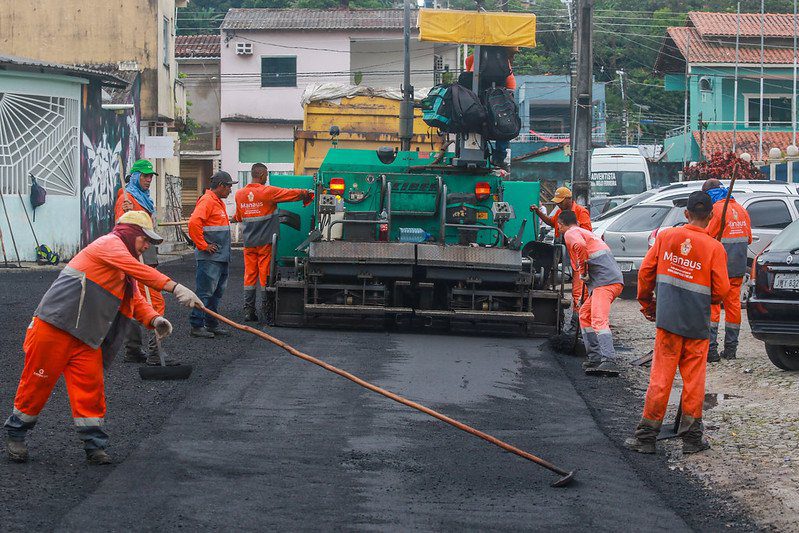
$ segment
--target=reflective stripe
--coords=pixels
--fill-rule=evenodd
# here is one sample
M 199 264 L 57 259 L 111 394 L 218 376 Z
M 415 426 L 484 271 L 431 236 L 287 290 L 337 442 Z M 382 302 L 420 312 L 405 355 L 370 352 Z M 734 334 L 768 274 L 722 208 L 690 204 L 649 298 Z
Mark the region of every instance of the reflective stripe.
M 245 285 L 244 287 L 244 291 L 254 291 L 256 290 L 256 286 L 249 285 Z
M 13 414 L 19 418 L 22 422 L 26 423 L 30 423 L 35 422 L 38 418 L 38 416 L 28 415 L 24 413 L 16 408 L 13 408 Z
M 611 330 L 609 329 L 602 329 L 604 330 L 599 330 L 596 332 L 598 336 L 599 335 L 611 335 Z
M 74 418 L 74 422 L 76 427 L 98 427 L 104 425 L 104 418 Z
M 79 279 L 81 284 L 81 289 L 75 325 L 75 329 L 78 329 L 79 325 L 86 293 L 86 273 L 72 267 L 67 266 L 63 269 L 63 273 L 67 276 Z
M 657 282 L 672 285 L 695 293 L 710 295 L 712 291 L 710 287 L 677 278 L 664 274 L 657 274 Z
M 248 223 L 252 223 L 264 221 L 268 220 L 274 217 L 276 213 L 272 213 L 272 214 L 262 216 L 254 217 L 247 217 L 243 218 L 242 222 L 246 224 Z
M 713 328 L 718 328 L 719 324 L 719 322 L 712 322 L 711 320 L 710 325 L 710 327 Z
M 581 329 L 581 331 L 584 333 L 592 333 L 594 332 L 593 328 L 589 327 L 586 327 Z
M 741 325 L 739 322 L 738 324 L 734 323 L 725 323 L 725 329 L 730 330 L 740 330 Z
M 228 225 L 220 225 L 216 226 L 203 226 L 203 231 L 230 231 L 230 226 Z
M 608 253 L 608 250 L 602 249 L 594 252 L 588 255 L 589 260 L 604 255 Z
M 749 238 L 748 236 L 744 236 L 742 237 L 731 237 L 723 238 L 721 239 L 721 243 L 744 243 L 749 244 Z

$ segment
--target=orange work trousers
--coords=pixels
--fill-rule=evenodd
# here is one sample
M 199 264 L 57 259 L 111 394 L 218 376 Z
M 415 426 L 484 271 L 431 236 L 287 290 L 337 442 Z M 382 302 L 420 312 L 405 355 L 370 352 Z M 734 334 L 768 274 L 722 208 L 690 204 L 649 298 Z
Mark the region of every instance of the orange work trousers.
M 610 331 L 609 320 L 609 316 L 611 305 L 615 299 L 619 297 L 624 288 L 623 284 L 618 283 L 604 286 L 596 287 L 583 303 L 579 310 L 580 328 L 591 328 L 598 334 Z
M 272 244 L 256 247 L 244 247 L 244 289 L 255 289 L 258 285 L 262 288 L 266 286 L 269 277 L 272 251 Z
M 165 301 L 162 292 L 150 288 L 141 283 L 138 283 L 139 293 L 149 302 L 150 302 L 155 311 L 162 316 L 165 314 Z
M 577 272 L 573 270 L 572 288 L 573 308 L 572 308 L 574 312 L 578 312 L 580 308 L 580 303 L 583 293 L 584 283 Z
M 683 381 L 682 399 L 682 414 L 693 419 L 701 418 L 704 398 L 707 356 L 709 340 L 687 338 L 657 327 L 649 384 L 646 395 L 643 418 L 661 422 L 665 416 L 673 381 L 678 367 Z
M 741 276 L 736 278 L 730 278 L 730 290 L 722 301 L 725 313 L 725 323 L 728 324 L 740 325 L 742 312 L 741 307 L 740 295 L 743 279 Z M 711 307 L 711 322 L 719 324 L 721 316 L 721 304 L 713 304 Z
M 29 327 L 23 346 L 25 354 L 25 362 L 14 402 L 15 409 L 23 415 L 25 421 L 35 421 L 48 400 L 59 377 L 63 374 L 69 398 L 73 418 L 78 428 L 85 427 L 102 426 L 106 410 L 102 354 L 100 348 L 94 349 L 66 332 L 34 317 Z

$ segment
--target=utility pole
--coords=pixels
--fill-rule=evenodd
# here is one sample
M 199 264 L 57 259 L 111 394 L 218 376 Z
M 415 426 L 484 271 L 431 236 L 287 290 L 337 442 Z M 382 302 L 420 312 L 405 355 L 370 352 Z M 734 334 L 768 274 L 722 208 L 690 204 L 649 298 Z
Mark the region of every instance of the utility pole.
M 592 40 L 592 30 L 593 0 L 577 0 L 577 78 L 575 86 L 576 96 L 575 115 L 574 119 L 575 129 L 573 136 L 572 156 L 573 160 L 572 188 L 574 196 L 578 203 L 587 206 L 590 193 L 590 164 L 592 144 L 592 120 L 593 116 L 592 79 L 592 65 L 593 61 Z
M 402 90 L 403 98 L 400 110 L 399 129 L 401 144 L 401 150 L 405 151 L 409 151 L 413 134 L 413 88 L 411 84 L 410 69 L 410 38 L 411 30 L 410 26 L 411 14 L 411 5 L 410 0 L 404 0 L 404 65 Z
M 625 144 L 630 145 L 630 137 L 629 118 L 626 94 L 625 85 L 625 73 L 623 69 L 616 71 L 619 76 L 620 87 L 622 102 L 622 116 L 624 132 Z

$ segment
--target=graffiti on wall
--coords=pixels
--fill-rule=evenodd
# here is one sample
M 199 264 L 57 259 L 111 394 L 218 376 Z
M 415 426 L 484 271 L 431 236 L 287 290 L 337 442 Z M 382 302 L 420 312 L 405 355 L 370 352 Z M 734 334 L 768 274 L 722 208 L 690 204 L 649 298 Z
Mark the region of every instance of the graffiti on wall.
M 109 232 L 114 224 L 114 207 L 121 176 L 125 176 L 127 170 L 139 156 L 139 135 L 140 109 L 139 104 L 140 80 L 137 76 L 131 85 L 129 101 L 135 105 L 133 109 L 122 113 L 102 109 L 102 88 L 93 82 L 83 87 L 81 118 L 82 129 L 81 136 L 81 246 L 85 246 L 97 238 Z

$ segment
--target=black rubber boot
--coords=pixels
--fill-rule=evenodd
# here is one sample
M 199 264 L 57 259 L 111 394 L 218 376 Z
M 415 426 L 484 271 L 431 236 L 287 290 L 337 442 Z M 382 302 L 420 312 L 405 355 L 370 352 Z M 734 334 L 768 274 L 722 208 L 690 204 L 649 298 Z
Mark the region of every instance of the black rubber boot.
M 28 452 L 26 444 L 24 440 L 15 440 L 7 437 L 6 446 L 7 454 L 10 461 L 18 463 L 23 463 L 28 461 Z
M 702 418 L 692 419 L 683 415 L 683 419 L 687 418 L 690 423 L 686 430 L 678 432 L 683 442 L 683 454 L 691 454 L 700 452 L 709 449 L 710 445 L 703 435 L 703 425 Z
M 582 367 L 586 372 L 590 369 L 598 367 L 600 365 L 600 361 L 596 360 L 587 360 L 582 363 Z
M 126 349 L 125 354 L 123 358 L 123 362 L 128 363 L 134 363 L 139 364 L 144 363 L 147 357 L 146 353 L 140 348 L 135 349 Z
M 654 454 L 656 451 L 656 443 L 658 434 L 663 421 L 656 421 L 642 418 L 633 436 L 625 440 L 624 445 L 627 448 L 640 453 L 649 454 Z
M 211 328 L 206 327 L 206 330 L 211 333 L 215 337 L 226 337 L 232 335 L 229 329 L 218 326 L 215 327 Z
M 717 348 L 712 347 L 708 349 L 707 360 L 707 362 L 712 363 L 719 362 L 721 359 Z
M 113 463 L 111 458 L 104 449 L 95 449 L 93 450 L 86 450 L 86 454 L 87 462 L 92 465 L 109 465 Z
M 244 314 L 244 322 L 258 322 L 259 320 L 258 314 L 256 312 L 254 307 L 245 307 Z
M 620 372 L 619 368 L 613 361 L 607 360 L 602 362 L 595 367 L 590 368 L 586 368 L 585 372 L 587 375 L 598 376 L 617 377 Z
M 725 345 L 724 349 L 721 355 L 722 358 L 726 360 L 733 360 L 737 358 L 737 345 Z

